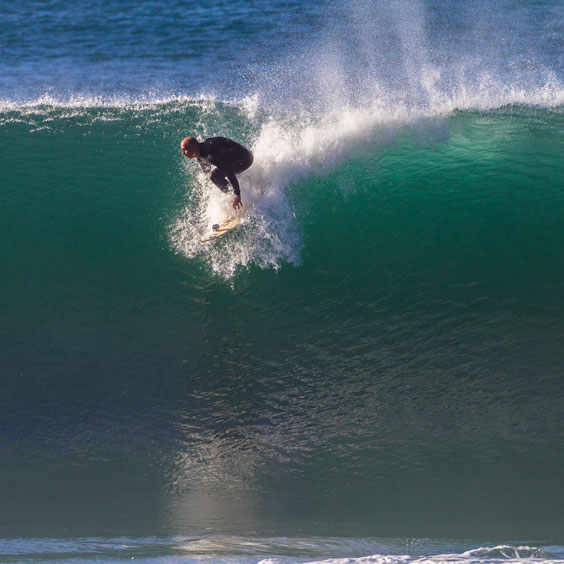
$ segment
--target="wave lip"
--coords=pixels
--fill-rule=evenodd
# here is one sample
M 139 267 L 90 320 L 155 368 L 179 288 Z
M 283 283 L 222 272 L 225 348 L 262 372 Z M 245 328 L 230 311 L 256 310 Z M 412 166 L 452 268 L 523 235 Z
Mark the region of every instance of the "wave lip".
M 181 106 L 182 105 L 198 103 L 211 103 L 219 101 L 215 93 L 198 93 L 194 94 L 156 91 L 141 91 L 132 94 L 118 93 L 109 93 L 103 94 L 86 92 L 70 94 L 50 90 L 34 96 L 22 97 L 11 97 L 0 98 L 0 112 L 21 111 L 28 111 L 36 109 L 97 109 L 101 108 L 118 109 L 150 109 L 172 104 Z M 224 103 L 234 103 L 234 100 L 225 100 Z
M 549 71 L 534 80 L 524 80 L 520 77 L 501 79 L 486 70 L 474 76 L 469 76 L 464 67 L 455 70 L 429 67 L 421 69 L 421 87 L 414 93 L 406 82 L 396 87 L 387 86 L 375 79 L 364 86 L 365 91 L 360 99 L 351 93 L 346 94 L 338 103 L 324 103 L 321 93 L 316 100 L 323 106 L 305 109 L 296 101 L 294 114 L 307 114 L 321 118 L 329 113 L 357 113 L 361 110 L 372 112 L 377 111 L 396 116 L 400 113 L 408 118 L 431 117 L 447 115 L 459 110 L 487 111 L 513 105 L 552 109 L 564 106 L 564 84 L 555 73 Z M 220 95 L 211 88 L 194 92 L 171 90 L 142 89 L 129 93 L 116 91 L 100 92 L 75 92 L 59 91 L 54 87 L 32 95 L 20 96 L 16 95 L 0 97 L 0 112 L 29 111 L 51 109 L 131 109 L 135 110 L 152 109 L 170 105 L 178 107 L 195 104 L 220 104 L 256 110 L 259 104 L 267 112 L 280 112 L 279 93 L 265 92 L 258 85 L 245 93 L 231 96 Z M 286 112 L 291 105 L 287 100 L 282 109 Z

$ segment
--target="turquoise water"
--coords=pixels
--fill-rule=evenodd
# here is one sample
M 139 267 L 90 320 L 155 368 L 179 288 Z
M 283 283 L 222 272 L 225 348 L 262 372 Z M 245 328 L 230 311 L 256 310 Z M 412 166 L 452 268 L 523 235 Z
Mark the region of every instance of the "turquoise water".
M 212 2 L 207 10 L 175 3 L 101 3 L 84 7 L 84 14 L 59 2 L 23 2 L 8 9 L 0 37 L 0 149 L 2 157 L 0 200 L 0 500 L 0 557 L 3 561 L 184 562 L 444 562 L 558 561 L 562 560 L 564 429 L 562 382 L 564 319 L 564 84 L 561 58 L 564 16 L 560 3 L 491 2 L 481 8 L 454 2 L 310 3 Z M 245 216 L 243 226 L 211 245 L 199 242 L 211 224 L 230 214 L 230 201 L 179 153 L 179 141 L 187 135 L 234 137 L 253 149 L 256 163 L 240 177 Z

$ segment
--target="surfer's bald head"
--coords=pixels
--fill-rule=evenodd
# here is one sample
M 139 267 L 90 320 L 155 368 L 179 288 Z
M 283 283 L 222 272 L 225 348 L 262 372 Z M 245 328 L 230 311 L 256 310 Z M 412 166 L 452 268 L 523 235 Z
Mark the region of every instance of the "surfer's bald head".
M 189 136 L 181 140 L 181 149 L 183 154 L 188 158 L 197 158 L 200 154 L 200 150 L 199 143 L 196 138 Z

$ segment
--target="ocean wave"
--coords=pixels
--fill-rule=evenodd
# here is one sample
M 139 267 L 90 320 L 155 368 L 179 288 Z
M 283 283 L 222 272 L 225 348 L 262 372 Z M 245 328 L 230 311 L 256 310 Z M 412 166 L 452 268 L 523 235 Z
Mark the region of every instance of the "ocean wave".
M 473 549 L 463 553 L 464 556 L 475 557 L 482 559 L 498 559 L 502 560 L 527 559 L 531 558 L 538 559 L 552 559 L 556 558 L 552 554 L 541 548 L 528 546 L 499 545 L 494 547 L 484 547 Z
M 544 563 L 559 564 L 564 562 L 542 548 L 526 546 L 501 545 L 493 547 L 483 547 L 472 549 L 462 553 L 436 554 L 427 556 L 395 555 L 377 554 L 360 557 L 331 558 L 322 560 L 308 560 L 302 564 L 496 564 L 502 562 L 506 564 L 522 564 L 526 562 L 538 564 Z M 288 564 L 288 560 L 277 558 L 268 558 L 260 561 L 259 564 Z
M 212 224 L 226 219 L 233 214 L 229 198 L 209 185 L 206 178 L 185 163 L 186 182 L 192 186 L 188 204 L 183 213 L 171 226 L 171 238 L 175 251 L 189 258 L 199 257 L 218 275 L 229 280 L 238 272 L 253 265 L 263 268 L 278 268 L 285 263 L 300 265 L 303 242 L 300 217 L 306 212 L 296 203 L 298 199 L 291 192 L 301 181 L 312 178 L 326 178 L 351 161 L 368 161 L 396 144 L 401 131 L 430 122 L 430 136 L 436 127 L 436 118 L 447 119 L 457 112 L 471 113 L 480 105 L 482 112 L 501 106 L 510 99 L 516 104 L 525 100 L 538 102 L 549 101 L 556 106 L 564 102 L 564 90 L 548 88 L 537 93 L 536 98 L 526 96 L 522 91 L 514 90 L 511 97 L 501 97 L 496 101 L 482 97 L 455 100 L 441 99 L 432 108 L 411 108 L 405 103 L 389 104 L 376 98 L 371 106 L 342 108 L 319 114 L 305 113 L 275 113 L 266 111 L 253 99 L 252 111 L 246 110 L 246 117 L 252 121 L 251 147 L 255 156 L 254 166 L 240 177 L 244 200 L 246 221 L 243 227 L 223 241 L 211 244 L 201 242 L 202 237 Z M 519 106 L 520 110 L 510 110 L 522 115 L 536 111 Z M 204 118 L 209 119 L 217 109 L 211 109 Z
M 59 115 L 65 110 L 74 112 L 64 116 L 76 116 L 83 115 L 94 110 L 114 110 L 126 113 L 149 111 L 155 111 L 162 114 L 181 111 L 187 108 L 197 107 L 201 110 L 211 109 L 220 106 L 234 107 L 240 109 L 250 115 L 254 114 L 258 107 L 258 97 L 254 95 L 228 98 L 219 96 L 214 93 L 206 93 L 194 94 L 141 92 L 137 94 L 114 94 L 100 95 L 85 93 L 68 95 L 49 92 L 30 98 L 0 98 L 0 114 L 15 113 L 19 115 L 42 114 L 50 114 Z
M 299 182 L 313 178 L 326 178 L 352 161 L 369 161 L 396 144 L 402 131 L 415 131 L 429 121 L 431 136 L 434 126 L 459 113 L 481 113 L 494 110 L 524 115 L 556 110 L 564 105 L 564 89 L 556 79 L 533 90 L 499 85 L 490 77 L 473 93 L 463 87 L 456 94 L 446 95 L 436 89 L 425 105 L 414 104 L 404 98 L 393 101 L 383 92 L 361 107 L 343 104 L 340 108 L 319 112 L 273 109 L 263 102 L 259 94 L 223 100 L 211 94 L 191 97 L 186 95 L 99 98 L 95 97 L 56 98 L 51 95 L 20 105 L 4 105 L 12 109 L 0 113 L 0 127 L 10 123 L 27 125 L 31 133 L 59 130 L 78 125 L 91 131 L 115 122 L 124 122 L 116 136 L 142 138 L 151 129 L 157 129 L 160 137 L 177 135 L 175 147 L 183 136 L 192 133 L 204 138 L 221 135 L 240 140 L 251 147 L 255 156 L 254 166 L 240 176 L 244 207 L 244 224 L 228 237 L 210 244 L 200 241 L 212 225 L 234 214 L 228 197 L 213 187 L 195 163 L 188 163 L 178 152 L 175 177 L 178 188 L 185 192 L 185 206 L 169 221 L 168 234 L 173 251 L 190 259 L 197 259 L 222 279 L 231 280 L 242 270 L 255 266 L 262 269 L 279 269 L 283 264 L 301 265 L 304 242 L 303 221 L 308 209 L 300 203 Z M 171 151 L 172 143 L 162 150 Z
M 513 105 L 529 106 L 539 108 L 554 109 L 564 105 L 564 83 L 553 73 L 547 72 L 541 80 L 530 82 L 517 80 L 504 82 L 489 72 L 483 72 L 476 77 L 465 79 L 464 74 L 453 84 L 444 85 L 441 69 L 426 68 L 421 70 L 420 82 L 426 96 L 414 97 L 407 83 L 400 85 L 400 89 L 389 89 L 374 79 L 360 100 L 351 95 L 340 100 L 339 104 L 316 106 L 309 109 L 289 101 L 282 106 L 285 113 L 293 113 L 292 107 L 300 114 L 320 115 L 334 111 L 351 112 L 365 110 L 384 112 L 392 117 L 400 115 L 405 119 L 448 115 L 456 111 L 485 111 Z M 223 96 L 213 91 L 192 93 L 159 91 L 141 91 L 134 93 L 116 93 L 98 94 L 85 92 L 69 94 L 52 90 L 33 96 L 0 98 L 0 113 L 12 112 L 26 113 L 62 109 L 87 110 L 106 108 L 111 109 L 140 110 L 176 108 L 194 105 L 220 104 L 242 108 L 252 113 L 261 108 L 266 112 L 280 112 L 279 95 L 263 92 L 259 89 L 235 96 Z
M 356 539 L 321 537 L 301 538 L 283 537 L 265 538 L 225 536 L 203 537 L 159 537 L 137 538 L 121 537 L 111 538 L 91 537 L 72 539 L 43 538 L 21 539 L 2 539 L 1 555 L 11 558 L 40 558 L 44 561 L 75 558 L 79 559 L 95 557 L 101 562 L 118 562 L 122 560 L 142 559 L 149 562 L 166 560 L 172 562 L 219 562 L 245 564 L 461 564 L 541 564 L 545 562 L 552 564 L 560 564 L 564 561 L 540 547 L 502 545 L 491 547 L 481 547 L 457 553 L 420 553 L 438 542 L 430 539 Z M 376 547 L 387 548 L 389 552 L 361 556 L 357 555 Z M 404 548 L 411 543 L 417 549 L 415 554 L 400 553 L 402 543 Z M 445 547 L 458 543 L 443 540 Z

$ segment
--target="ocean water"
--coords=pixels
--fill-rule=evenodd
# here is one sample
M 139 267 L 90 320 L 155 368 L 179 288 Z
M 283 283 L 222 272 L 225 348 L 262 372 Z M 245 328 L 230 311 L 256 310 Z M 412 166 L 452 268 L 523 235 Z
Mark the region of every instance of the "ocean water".
M 514 0 L 244 1 L 195 3 L 115 0 L 81 3 L 24 0 L 2 4 L 0 54 L 0 562 L 206 562 L 283 564 L 326 561 L 335 564 L 498 564 L 564 562 L 564 7 L 561 0 Z M 199 242 L 212 223 L 231 215 L 230 203 L 179 150 L 180 139 L 191 134 L 203 138 L 220 135 L 239 140 L 254 150 L 255 162 L 240 178 L 245 215 L 242 227 L 212 244 Z

